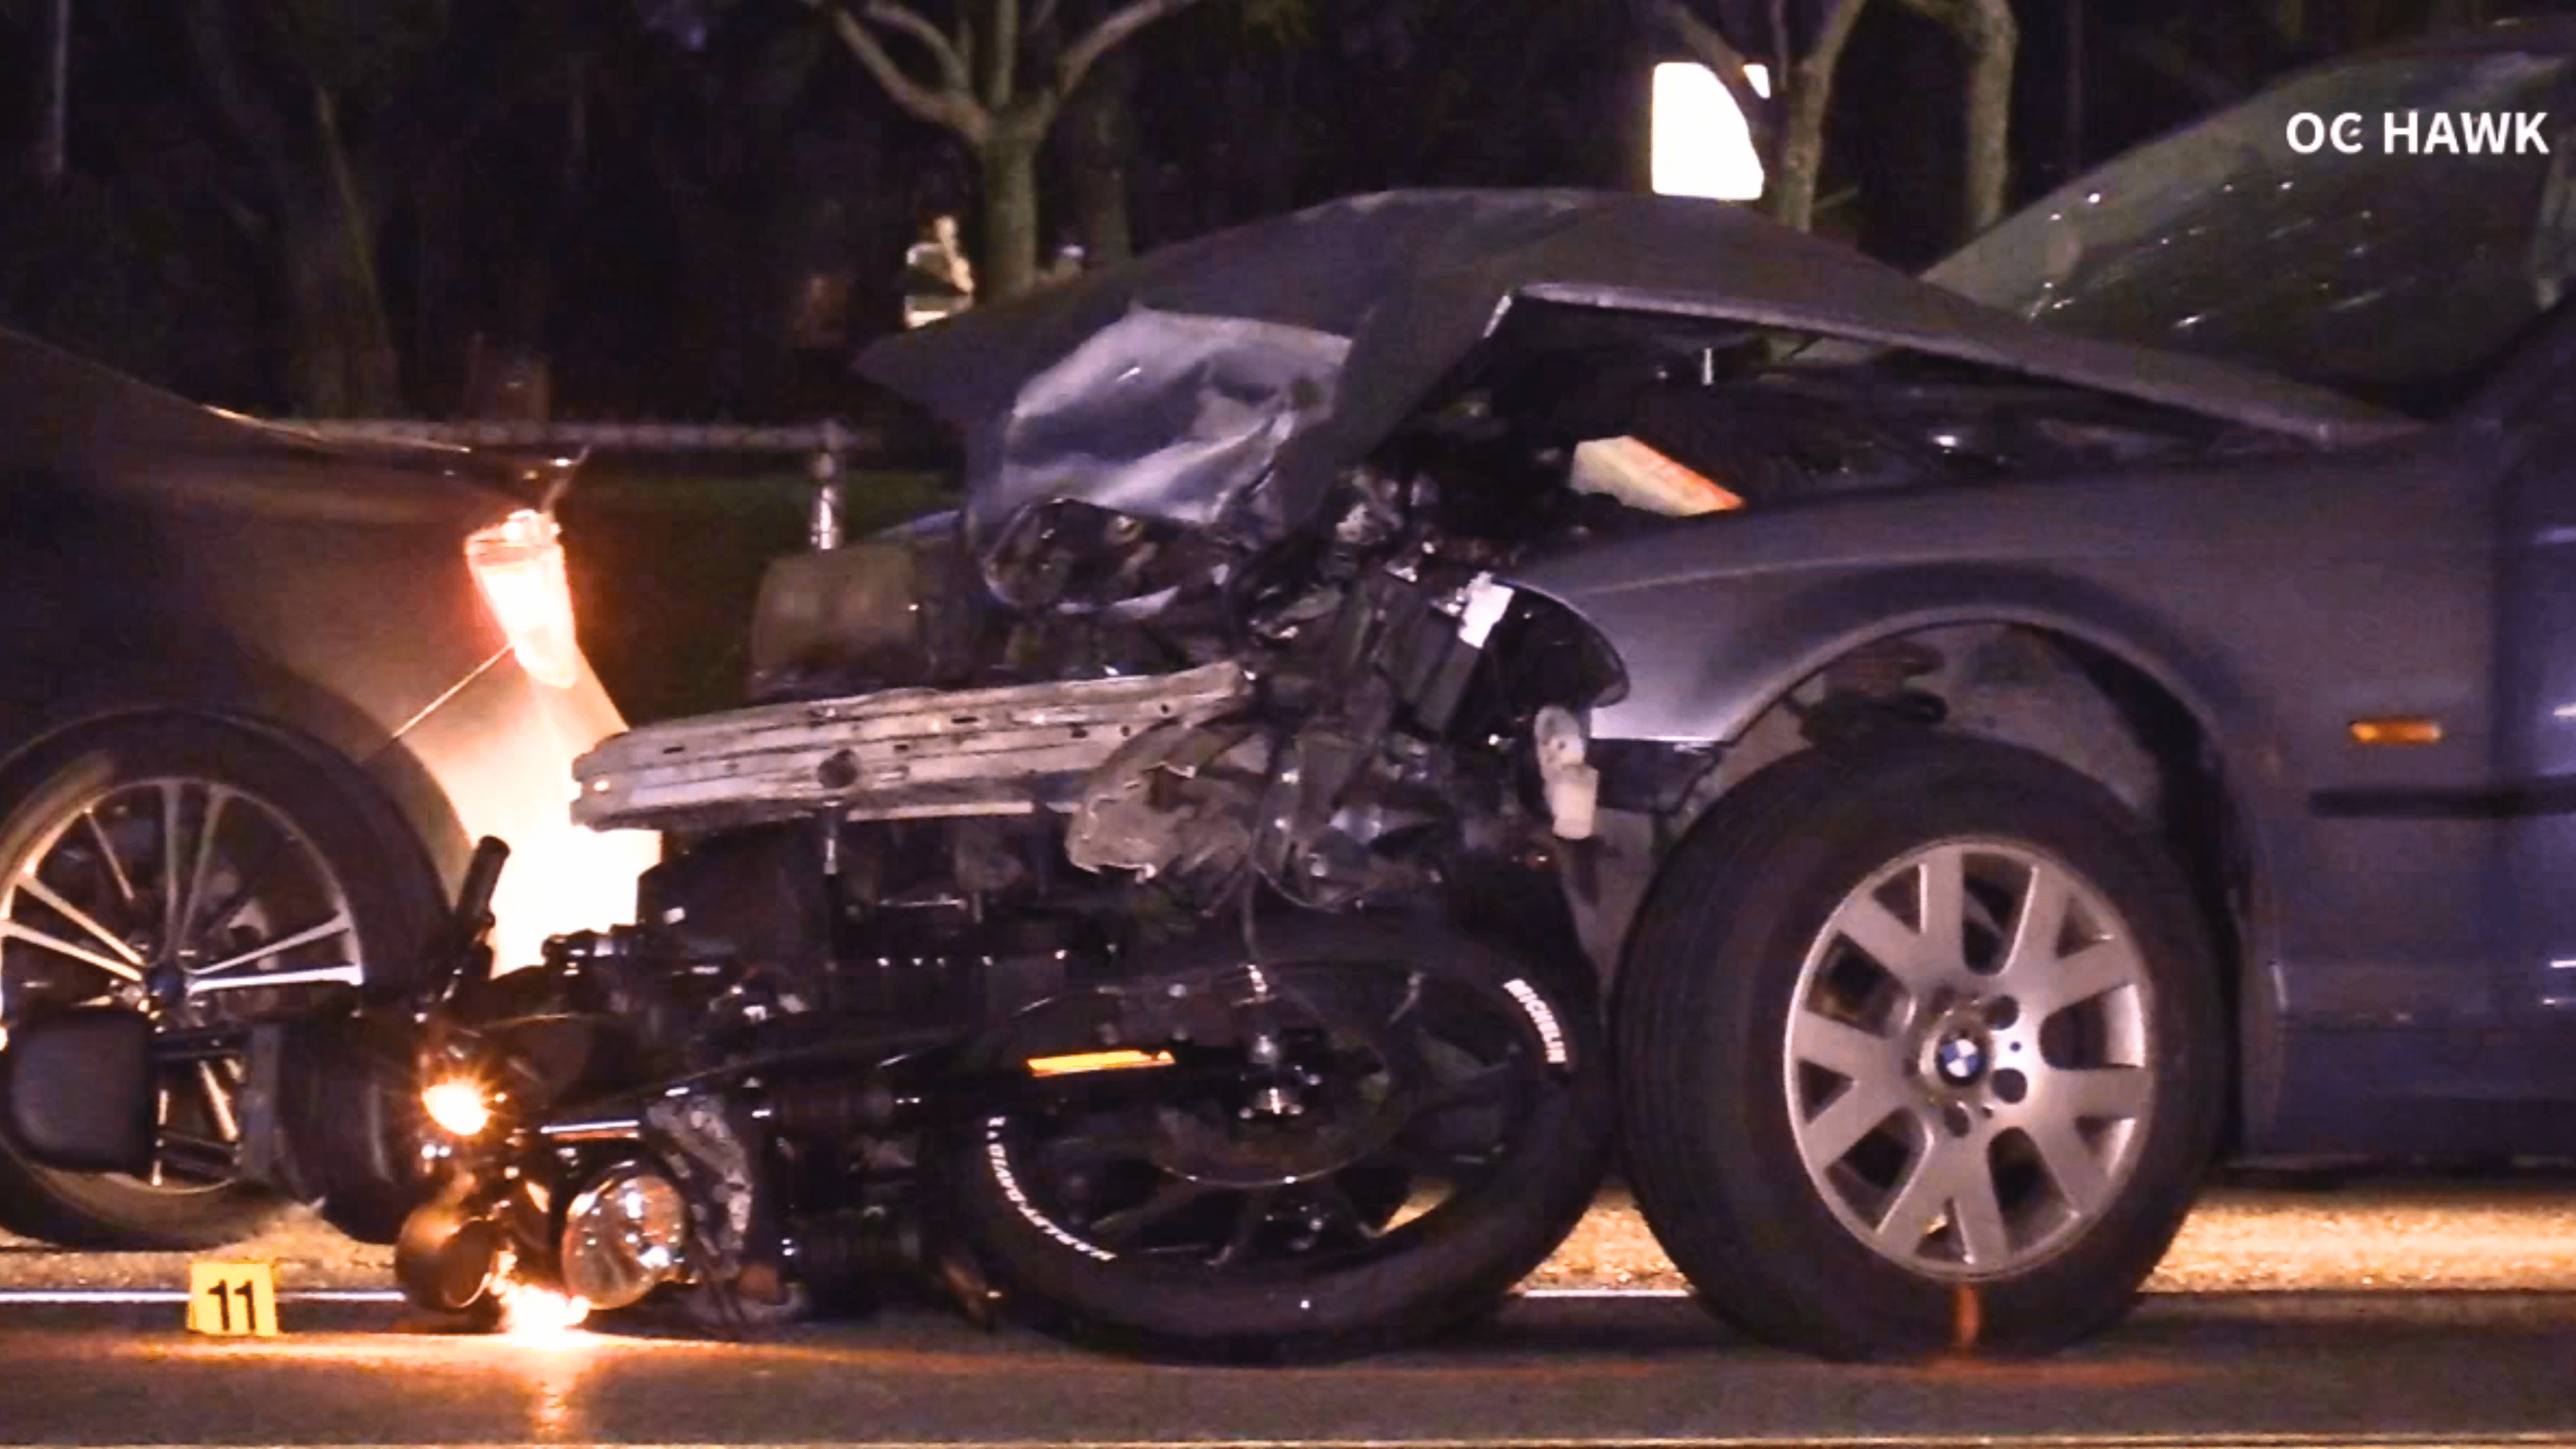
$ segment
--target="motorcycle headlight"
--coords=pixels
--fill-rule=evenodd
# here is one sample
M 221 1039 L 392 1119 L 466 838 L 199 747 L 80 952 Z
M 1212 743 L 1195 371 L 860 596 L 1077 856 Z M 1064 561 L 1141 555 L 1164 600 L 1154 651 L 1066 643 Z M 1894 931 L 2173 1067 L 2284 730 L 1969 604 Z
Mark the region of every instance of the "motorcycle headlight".
M 575 1299 L 591 1307 L 612 1310 L 630 1305 L 683 1273 L 690 1230 L 689 1209 L 678 1187 L 660 1171 L 643 1163 L 625 1162 L 610 1167 L 584 1188 L 568 1207 L 558 1253 L 565 1286 Z
M 504 631 L 522 668 L 533 678 L 557 688 L 568 688 L 580 679 L 582 660 L 576 636 L 571 596 L 559 528 L 549 513 L 522 509 L 499 524 L 475 532 L 466 542 L 467 562 L 483 598 Z
M 461 1139 L 473 1138 L 485 1130 L 492 1118 L 492 1103 L 482 1087 L 470 1078 L 457 1077 L 438 1081 L 424 1088 L 421 1105 L 428 1116 L 441 1130 Z

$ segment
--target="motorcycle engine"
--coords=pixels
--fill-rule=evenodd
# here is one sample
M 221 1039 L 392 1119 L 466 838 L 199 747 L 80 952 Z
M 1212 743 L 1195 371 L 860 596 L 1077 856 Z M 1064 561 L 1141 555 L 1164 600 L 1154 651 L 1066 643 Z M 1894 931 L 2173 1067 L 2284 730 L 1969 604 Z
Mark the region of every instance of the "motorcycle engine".
M 704 1070 L 756 1049 L 776 1050 L 802 1021 L 821 1034 L 873 1019 L 908 1030 L 972 1025 L 1056 993 L 1114 953 L 1114 945 L 1076 918 L 994 909 L 978 918 L 982 897 L 887 889 L 885 854 L 898 854 L 918 867 L 920 853 L 885 849 L 887 827 L 848 828 L 827 844 L 819 826 L 798 823 L 717 833 L 650 871 L 639 881 L 639 925 L 560 938 L 547 962 L 572 1010 L 616 1022 L 648 1061 L 677 1070 Z M 1010 883 L 991 863 L 961 872 L 953 862 L 968 851 L 959 824 L 937 823 L 947 845 L 937 878 L 991 886 Z

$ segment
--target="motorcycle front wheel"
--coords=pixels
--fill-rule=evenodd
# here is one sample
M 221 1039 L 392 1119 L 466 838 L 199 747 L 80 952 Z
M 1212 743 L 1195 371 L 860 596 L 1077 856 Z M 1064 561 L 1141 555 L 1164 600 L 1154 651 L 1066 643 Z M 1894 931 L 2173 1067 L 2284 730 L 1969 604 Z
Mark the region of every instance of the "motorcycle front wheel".
M 1342 921 L 1267 946 L 1261 974 L 1282 1008 L 1277 1035 L 1220 1050 L 1169 1044 L 1174 1065 L 1145 1073 L 1114 1098 L 1085 1097 L 986 1120 L 947 1146 L 954 1229 L 987 1268 L 1011 1309 L 1068 1338 L 1146 1357 L 1271 1362 L 1335 1359 L 1418 1341 L 1490 1311 L 1565 1238 L 1587 1209 L 1607 1165 L 1612 1103 L 1593 995 L 1562 972 L 1452 933 Z

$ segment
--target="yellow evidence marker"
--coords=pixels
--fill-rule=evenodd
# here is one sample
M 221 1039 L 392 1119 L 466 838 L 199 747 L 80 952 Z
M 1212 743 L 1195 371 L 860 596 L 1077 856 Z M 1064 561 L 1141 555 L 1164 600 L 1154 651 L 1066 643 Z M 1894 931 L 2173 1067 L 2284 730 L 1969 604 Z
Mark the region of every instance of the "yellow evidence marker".
M 267 1261 L 245 1262 L 192 1262 L 186 1326 L 189 1332 L 222 1336 L 277 1336 L 278 1331 L 273 1263 Z

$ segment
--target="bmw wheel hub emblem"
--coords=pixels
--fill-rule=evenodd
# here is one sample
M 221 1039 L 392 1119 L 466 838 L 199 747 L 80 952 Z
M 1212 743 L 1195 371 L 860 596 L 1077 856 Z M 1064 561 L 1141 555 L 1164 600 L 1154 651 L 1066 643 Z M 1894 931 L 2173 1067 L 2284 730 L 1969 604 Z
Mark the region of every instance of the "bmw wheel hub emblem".
M 1947 1038 L 1937 1048 L 1935 1060 L 1937 1070 L 1944 1080 L 1953 1085 L 1964 1085 L 1975 1081 L 1983 1072 L 1985 1065 L 1985 1052 L 1981 1044 L 1970 1036 L 1958 1035 Z

